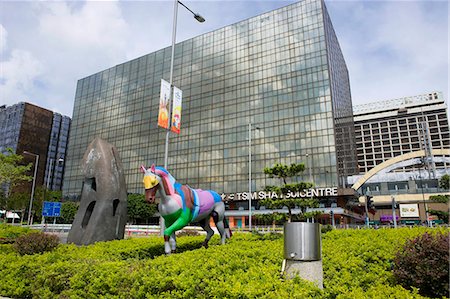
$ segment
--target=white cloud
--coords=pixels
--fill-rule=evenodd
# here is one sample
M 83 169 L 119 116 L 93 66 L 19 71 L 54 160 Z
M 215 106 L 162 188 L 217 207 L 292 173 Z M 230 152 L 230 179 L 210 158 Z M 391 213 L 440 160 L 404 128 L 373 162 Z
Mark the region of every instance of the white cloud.
M 4 25 L 0 24 L 0 54 L 2 53 L 6 50 L 7 38 L 8 35 L 6 29 L 2 26 Z
M 77 80 L 102 70 L 168 46 L 171 42 L 173 5 L 171 1 L 35 1 L 3 1 L 0 23 L 0 39 L 1 67 L 7 66 L 8 71 L 1 70 L 0 89 L 1 102 L 12 103 L 26 99 L 46 108 L 71 116 Z M 434 90 L 441 90 L 448 96 L 448 3 L 440 1 L 338 1 L 326 0 L 327 5 L 350 72 L 353 100 L 355 104 L 374 100 L 413 95 Z M 294 1 L 259 1 L 190 1 L 189 7 L 206 18 L 206 22 L 201 24 L 195 21 L 187 10 L 180 7 L 178 13 L 177 42 L 181 41 L 288 4 Z
M 118 54 L 124 51 L 126 47 L 126 37 L 128 33 L 127 24 L 122 17 L 118 2 L 114 1 L 102 2 L 93 2 L 89 1 L 84 3 L 81 8 L 76 7 L 66 2 L 42 2 L 42 9 L 44 12 L 39 19 L 39 32 L 49 45 L 53 52 L 62 50 L 83 55 L 89 54 L 95 56 L 101 51 L 103 55 L 111 59 L 117 59 Z
M 36 81 L 42 73 L 42 65 L 30 52 L 22 50 L 13 50 L 9 59 L 5 61 L 1 61 L 0 84 L 0 95 L 2 100 L 2 104 L 7 104 L 9 105 L 17 103 L 19 101 L 29 101 L 34 99 L 28 99 L 28 91 L 33 89 L 37 83 Z
M 371 1 L 365 2 L 343 1 L 329 3 L 330 12 L 349 70 L 351 83 L 353 103 L 358 104 L 379 100 L 383 100 L 416 95 L 437 90 L 444 92 L 444 96 L 448 96 L 448 14 L 448 3 L 436 1 Z

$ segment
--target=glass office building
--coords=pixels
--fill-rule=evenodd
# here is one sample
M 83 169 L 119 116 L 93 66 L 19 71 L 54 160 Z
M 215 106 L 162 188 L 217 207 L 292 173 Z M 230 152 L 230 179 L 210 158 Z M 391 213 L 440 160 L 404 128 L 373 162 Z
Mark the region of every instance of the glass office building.
M 65 157 L 68 143 L 68 138 L 70 130 L 71 118 L 58 113 L 54 113 L 47 156 L 47 163 L 45 173 L 45 185 L 51 190 L 62 190 L 62 181 L 64 170 Z
M 47 186 L 53 190 L 61 190 L 62 175 L 64 172 L 64 163 L 55 164 L 55 157 L 58 153 L 59 157 L 65 155 L 67 148 L 67 139 L 70 121 L 69 117 L 60 115 L 49 110 L 26 102 L 21 102 L 12 106 L 0 105 L 0 152 L 5 153 L 7 148 L 11 148 L 15 153 L 23 156 L 24 163 L 35 163 L 36 155 L 39 155 L 36 177 L 36 186 Z M 32 182 L 23 184 L 18 190 L 31 192 Z M 34 165 L 27 175 L 34 176 Z M 52 165 L 52 170 L 49 174 L 50 165 Z M 47 180 L 51 180 L 52 183 L 47 184 Z M 28 152 L 32 154 L 24 153 Z
M 302 178 L 308 182 L 311 178 L 317 186 L 342 186 L 347 175 L 357 173 L 352 106 L 347 68 L 324 3 L 320 0 L 305 0 L 225 27 L 176 44 L 174 63 L 174 85 L 183 90 L 183 109 L 180 135 L 170 134 L 168 169 L 178 181 L 198 188 L 215 190 L 220 193 L 249 192 L 249 131 L 252 135 L 252 191 L 258 191 L 276 183 L 262 172 L 264 168 L 278 162 L 290 164 L 304 162 L 307 168 Z M 96 137 L 101 137 L 117 147 L 121 157 L 129 193 L 143 193 L 142 175 L 139 171 L 140 165 L 164 165 L 165 130 L 157 127 L 161 79 L 168 81 L 171 57 L 171 46 L 81 79 L 77 85 L 63 190 L 65 197 L 77 197 L 81 192 L 83 179 L 80 164 L 88 144 Z

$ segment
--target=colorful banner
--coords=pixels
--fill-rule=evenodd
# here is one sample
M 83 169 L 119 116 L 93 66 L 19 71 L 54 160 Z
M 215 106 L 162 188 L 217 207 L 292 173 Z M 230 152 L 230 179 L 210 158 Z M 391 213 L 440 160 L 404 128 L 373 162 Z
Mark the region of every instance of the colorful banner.
M 171 89 L 170 87 L 170 83 L 162 79 L 161 80 L 161 85 L 160 98 L 159 107 L 158 122 L 158 126 L 167 129 L 169 128 L 169 106 L 170 93 Z
M 171 127 L 171 131 L 178 134 L 180 133 L 181 121 L 182 100 L 182 91 L 176 87 L 174 87 L 174 97 L 172 105 L 172 116 Z

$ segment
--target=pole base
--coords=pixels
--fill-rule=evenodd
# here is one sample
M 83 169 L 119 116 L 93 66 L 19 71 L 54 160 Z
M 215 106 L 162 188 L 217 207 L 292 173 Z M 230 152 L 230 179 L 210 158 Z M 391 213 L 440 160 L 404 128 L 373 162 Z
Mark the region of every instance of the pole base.
M 289 260 L 285 260 L 285 265 L 284 274 L 285 278 L 290 279 L 294 278 L 294 277 L 298 276 L 303 279 L 314 283 L 318 288 L 323 289 L 323 269 L 322 260 L 316 261 L 307 261 Z

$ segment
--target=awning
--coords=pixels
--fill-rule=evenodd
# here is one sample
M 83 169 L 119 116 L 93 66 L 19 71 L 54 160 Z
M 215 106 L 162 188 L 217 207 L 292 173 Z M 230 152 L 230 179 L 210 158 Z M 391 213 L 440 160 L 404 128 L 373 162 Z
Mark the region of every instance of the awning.
M 8 211 L 2 210 L 0 210 L 0 214 L 3 214 L 3 216 L 6 212 L 6 218 L 9 219 L 20 219 L 19 215 L 16 213 Z

